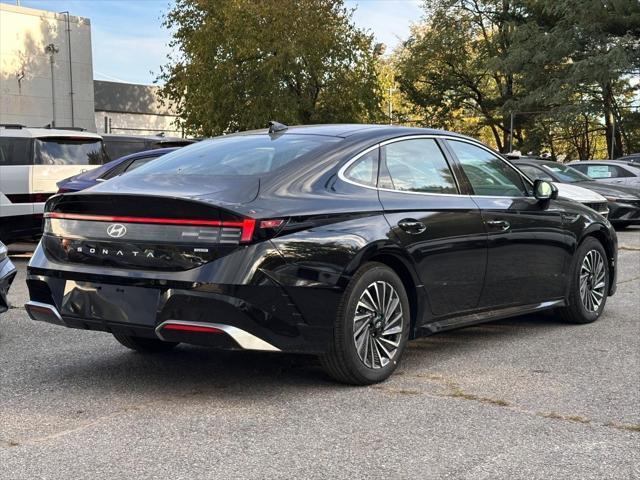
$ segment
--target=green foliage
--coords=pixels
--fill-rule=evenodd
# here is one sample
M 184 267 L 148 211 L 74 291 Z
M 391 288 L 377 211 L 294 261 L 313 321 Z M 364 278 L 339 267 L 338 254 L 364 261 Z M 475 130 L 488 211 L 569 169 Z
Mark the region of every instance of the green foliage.
M 425 22 L 415 27 L 400 53 L 397 65 L 400 88 L 413 105 L 423 124 L 457 129 L 478 136 L 489 136 L 498 149 L 507 151 L 510 131 L 510 112 L 515 112 L 513 135 L 515 148 L 527 151 L 550 150 L 555 153 L 583 158 L 595 155 L 606 157 L 610 151 L 616 156 L 639 149 L 636 117 L 630 105 L 638 101 L 640 64 L 640 3 L 636 0 L 432 0 L 425 0 Z
M 183 126 L 187 132 L 200 135 L 214 135 L 232 131 L 264 127 L 269 119 L 274 119 L 289 124 L 377 121 L 381 115 L 380 105 L 381 99 L 371 36 L 356 28 L 351 21 L 351 12 L 344 8 L 342 0 L 178 0 L 165 19 L 165 26 L 173 31 L 172 53 L 158 80 L 165 84 L 162 89 L 163 98 L 176 106 Z

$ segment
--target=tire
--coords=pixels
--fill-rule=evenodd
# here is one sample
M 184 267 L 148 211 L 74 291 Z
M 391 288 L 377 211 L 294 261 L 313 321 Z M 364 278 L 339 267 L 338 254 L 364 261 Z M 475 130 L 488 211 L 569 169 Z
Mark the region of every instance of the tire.
M 156 339 L 139 337 L 116 333 L 112 334 L 118 342 L 129 349 L 145 354 L 166 352 L 171 350 L 179 344 L 176 342 L 167 342 Z
M 605 306 L 609 289 L 609 261 L 603 246 L 598 240 L 592 237 L 587 237 L 577 249 L 571 274 L 568 301 L 568 305 L 558 310 L 562 319 L 568 323 L 584 324 L 593 322 L 599 318 Z M 582 295 L 581 284 L 584 275 L 588 272 L 587 257 L 591 259 L 590 264 L 598 265 L 598 254 L 602 260 L 603 276 L 597 273 L 588 277 L 584 286 L 589 290 L 586 296 Z M 588 293 L 596 290 L 601 293 L 592 295 Z M 598 305 L 595 305 L 602 294 L 602 295 Z
M 395 370 L 401 358 L 408 339 L 410 328 L 410 306 L 403 283 L 393 270 L 380 263 L 371 262 L 362 266 L 353 277 L 344 293 L 340 303 L 334 325 L 334 334 L 327 353 L 320 356 L 320 361 L 326 373 L 339 382 L 354 385 L 368 385 L 386 380 Z M 390 311 L 386 318 L 364 304 L 376 306 L 376 287 L 382 302 Z M 356 338 L 360 347 L 356 347 Z M 364 295 L 364 302 L 360 301 Z

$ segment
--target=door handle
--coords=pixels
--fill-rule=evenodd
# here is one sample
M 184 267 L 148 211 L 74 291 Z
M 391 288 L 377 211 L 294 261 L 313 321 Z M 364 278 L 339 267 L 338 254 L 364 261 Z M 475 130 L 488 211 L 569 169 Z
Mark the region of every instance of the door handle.
M 417 220 L 410 218 L 406 218 L 408 219 L 403 219 L 398 222 L 398 226 L 404 231 L 409 234 L 419 234 L 424 232 L 428 228 L 425 224 Z
M 505 231 L 509 230 L 511 225 L 508 221 L 502 220 L 490 220 L 485 222 L 487 226 L 504 231 Z

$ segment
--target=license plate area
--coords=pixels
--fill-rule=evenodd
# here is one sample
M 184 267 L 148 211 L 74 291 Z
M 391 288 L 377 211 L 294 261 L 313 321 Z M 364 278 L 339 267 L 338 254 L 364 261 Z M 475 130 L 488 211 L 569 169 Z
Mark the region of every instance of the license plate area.
M 62 316 L 72 316 L 87 319 L 150 326 L 155 326 L 159 293 L 156 289 L 115 285 L 67 280 L 65 284 L 64 294 L 61 303 L 60 310 Z

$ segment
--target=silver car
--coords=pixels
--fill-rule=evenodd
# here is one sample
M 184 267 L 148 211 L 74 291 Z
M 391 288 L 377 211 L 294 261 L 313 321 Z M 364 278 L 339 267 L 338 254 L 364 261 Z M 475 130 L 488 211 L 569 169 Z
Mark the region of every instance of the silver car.
M 600 182 L 606 183 L 640 188 L 640 168 L 638 167 L 629 165 L 623 162 L 606 160 L 591 160 L 587 161 L 574 161 L 567 164 L 585 174 L 591 178 Z

